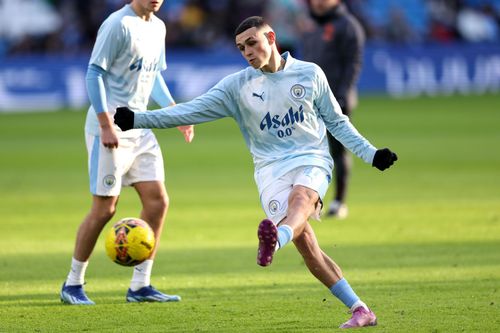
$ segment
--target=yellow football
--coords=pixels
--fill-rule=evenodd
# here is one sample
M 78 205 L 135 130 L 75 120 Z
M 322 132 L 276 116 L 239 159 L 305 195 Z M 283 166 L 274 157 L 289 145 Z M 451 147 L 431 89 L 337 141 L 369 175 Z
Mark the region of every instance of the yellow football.
M 154 249 L 155 241 L 155 236 L 153 231 L 146 221 L 136 218 L 124 218 L 114 224 L 106 235 L 105 246 L 107 255 L 116 263 L 125 266 L 134 266 L 141 263 L 149 257 Z

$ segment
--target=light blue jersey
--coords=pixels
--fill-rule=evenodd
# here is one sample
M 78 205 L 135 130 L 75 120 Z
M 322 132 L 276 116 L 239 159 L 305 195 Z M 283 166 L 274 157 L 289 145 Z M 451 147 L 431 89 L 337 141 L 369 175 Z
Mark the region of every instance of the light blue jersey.
M 145 21 L 135 14 L 130 5 L 125 5 L 123 8 L 113 13 L 104 21 L 99 30 L 89 63 L 103 69 L 106 73 L 103 78 L 105 87 L 108 111 L 113 114 L 118 106 L 127 106 L 133 110 L 146 110 L 153 86 L 158 73 L 166 69 L 165 54 L 165 41 L 166 31 L 165 24 L 159 19 L 153 15 L 149 21 Z M 100 131 L 95 109 L 91 106 L 88 113 L 85 128 L 87 133 L 98 136 Z M 121 133 L 120 128 L 116 128 L 121 137 L 136 137 L 141 135 L 144 130 L 134 130 Z
M 135 114 L 134 128 L 168 128 L 177 126 L 202 123 L 225 117 L 233 117 L 238 124 L 253 158 L 255 166 L 255 179 L 258 184 L 267 179 L 275 179 L 300 166 L 318 166 L 331 173 L 333 161 L 329 153 L 326 129 L 346 147 L 367 163 L 372 163 L 376 150 L 352 125 L 347 117 L 342 112 L 328 85 L 325 75 L 321 69 L 315 64 L 294 59 L 291 55 L 285 53 L 286 64 L 283 70 L 273 73 L 266 73 L 250 67 L 226 77 L 205 94 L 189 102 L 151 112 L 139 112 Z

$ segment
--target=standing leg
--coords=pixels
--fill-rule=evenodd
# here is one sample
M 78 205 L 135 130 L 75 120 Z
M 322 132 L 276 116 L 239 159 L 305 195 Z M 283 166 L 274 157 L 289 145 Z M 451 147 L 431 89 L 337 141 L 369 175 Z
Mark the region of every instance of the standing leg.
M 99 235 L 106 224 L 114 215 L 119 196 L 111 196 L 107 197 L 94 195 L 91 209 L 87 216 L 85 217 L 78 230 L 75 245 L 74 254 L 72 260 L 71 268 L 60 294 L 61 299 L 64 303 L 76 305 L 86 305 L 95 304 L 86 295 L 83 289 L 85 274 L 86 269 L 88 265 L 88 261 L 94 248 Z
M 134 186 L 140 198 L 142 205 L 142 210 L 140 215 L 141 219 L 146 220 L 155 233 L 155 247 L 149 259 L 153 260 L 156 254 L 159 244 L 164 225 L 164 221 L 168 210 L 169 202 L 169 198 L 167 192 L 163 183 L 158 181 L 151 181 L 149 182 L 137 182 Z
M 310 272 L 321 282 L 345 305 L 354 313 L 351 319 L 342 325 L 341 328 L 346 328 L 377 325 L 376 316 L 356 294 L 342 274 L 340 267 L 320 249 L 319 245 L 313 230 L 309 223 L 306 223 L 303 233 L 299 235 L 294 239 L 294 243 L 297 249 L 302 256 Z
M 328 288 L 329 288 L 343 278 L 342 272 L 339 266 L 323 252 L 320 248 L 313 230 L 309 222 L 307 222 L 303 232 L 293 240 L 294 244 L 299 252 L 302 256 L 307 267 L 314 276 Z
M 91 210 L 78 229 L 74 253 L 74 257 L 76 260 L 84 262 L 88 260 L 94 248 L 99 235 L 105 225 L 109 222 L 116 212 L 116 207 L 119 197 L 103 197 L 94 195 Z
M 148 223 L 155 233 L 155 247 L 149 259 L 134 267 L 133 277 L 126 298 L 128 302 L 163 302 L 180 301 L 180 297 L 176 295 L 170 295 L 164 294 L 152 287 L 150 282 L 153 263 L 159 244 L 169 203 L 169 199 L 163 182 L 157 181 L 146 181 L 133 184 L 142 202 L 142 209 L 140 217 Z

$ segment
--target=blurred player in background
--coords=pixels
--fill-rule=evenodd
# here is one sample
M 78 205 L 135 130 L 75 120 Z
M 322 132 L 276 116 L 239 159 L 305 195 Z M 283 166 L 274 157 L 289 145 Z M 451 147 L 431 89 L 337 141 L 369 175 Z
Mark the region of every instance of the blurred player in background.
M 378 150 L 359 134 L 342 112 L 329 87 L 325 75 L 317 65 L 295 59 L 287 52 L 280 55 L 276 45 L 276 36 L 271 27 L 260 17 L 250 17 L 242 22 L 235 32 L 236 45 L 251 66 L 225 78 L 205 94 L 189 102 L 151 112 L 133 112 L 128 108 L 119 108 L 114 116 L 115 122 L 123 130 L 134 128 L 169 128 L 184 124 L 195 124 L 227 117 L 233 117 L 240 128 L 255 163 L 255 178 L 259 191 L 262 206 L 267 216 L 260 224 L 258 230 L 259 245 L 256 263 L 262 266 L 270 265 L 276 250 L 293 241 L 312 274 L 320 281 L 353 312 L 352 318 L 341 326 L 345 328 L 376 325 L 376 316 L 356 294 L 342 274 L 340 267 L 320 249 L 308 218 L 318 219 L 322 204 L 321 200 L 328 188 L 333 164 L 328 149 L 326 129 L 359 157 L 381 170 L 389 168 L 398 157 L 387 148 Z
M 162 156 L 157 140 L 151 130 L 136 130 L 123 132 L 113 124 L 112 116 L 117 106 L 127 106 L 133 110 L 145 110 L 151 97 L 164 108 L 175 103 L 159 71 L 166 70 L 165 53 L 165 41 L 166 31 L 164 23 L 153 14 L 159 10 L 163 0 L 134 0 L 121 9 L 111 14 L 100 27 L 92 53 L 87 73 L 87 88 L 91 104 L 87 116 L 85 131 L 90 181 L 90 190 L 93 195 L 92 206 L 79 228 L 70 271 L 60 293 L 61 301 L 70 304 L 95 304 L 86 295 L 83 288 L 85 273 L 89 259 L 99 235 L 105 225 L 114 215 L 122 186 L 133 186 L 139 195 L 142 205 L 141 219 L 147 221 L 155 232 L 156 246 L 150 258 L 134 268 L 133 277 L 125 299 L 130 302 L 152 301 L 157 302 L 179 301 L 180 297 L 163 294 L 149 285 L 153 261 L 159 242 L 168 206 L 168 197 L 164 184 L 164 168 Z M 192 125 L 179 128 L 187 141 L 191 143 L 194 133 Z
M 365 36 L 361 25 L 354 16 L 349 13 L 346 6 L 339 0 L 308 0 L 310 14 L 317 24 L 316 29 L 304 36 L 303 51 L 304 60 L 316 63 L 322 68 L 326 75 L 329 84 L 338 102 L 343 113 L 350 118 L 351 114 L 357 103 L 357 90 L 356 85 L 362 65 Z M 351 157 L 343 145 L 328 132 L 328 140 L 331 154 L 334 161 L 335 188 L 334 197 L 329 205 L 327 214 L 341 219 L 347 217 L 348 211 L 346 203 L 348 180 L 352 163 Z

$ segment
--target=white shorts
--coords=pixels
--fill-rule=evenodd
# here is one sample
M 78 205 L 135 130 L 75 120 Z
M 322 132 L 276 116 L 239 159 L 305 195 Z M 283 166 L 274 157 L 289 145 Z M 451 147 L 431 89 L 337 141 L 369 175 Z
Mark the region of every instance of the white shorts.
M 88 154 L 88 165 L 90 184 L 90 192 L 95 195 L 104 196 L 119 196 L 122 186 L 129 186 L 137 182 L 150 181 L 164 181 L 164 167 L 162 155 L 159 145 L 153 132 L 149 131 L 145 135 L 134 138 L 119 138 L 119 148 L 112 149 L 104 147 L 99 137 L 86 133 L 86 143 Z
M 328 189 L 331 178 L 330 173 L 321 167 L 313 166 L 303 166 L 294 169 L 277 179 L 269 181 L 263 184 L 258 184 L 260 195 L 261 204 L 268 219 L 277 224 L 287 216 L 288 202 L 289 196 L 294 186 L 299 185 L 312 189 L 318 193 L 320 200 L 318 203 L 316 212 L 311 215 L 312 218 L 319 220 L 322 204 L 321 200 L 325 195 Z

